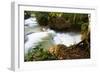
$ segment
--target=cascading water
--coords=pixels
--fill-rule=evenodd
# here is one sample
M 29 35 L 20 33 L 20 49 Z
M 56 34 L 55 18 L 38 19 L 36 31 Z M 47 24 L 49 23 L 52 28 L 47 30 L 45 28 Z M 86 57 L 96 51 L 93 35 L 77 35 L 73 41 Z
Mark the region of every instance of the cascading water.
M 29 49 L 31 49 L 38 45 L 40 43 L 42 43 L 43 47 L 47 48 L 48 47 L 49 47 L 54 44 L 63 44 L 67 46 L 69 46 L 80 42 L 81 40 L 81 34 L 79 33 L 71 32 L 67 32 L 63 33 L 55 32 L 55 31 L 50 29 L 43 31 L 42 32 L 41 28 L 44 29 L 41 27 L 39 26 L 36 20 L 36 18 L 28 18 L 30 19 L 26 19 L 25 22 L 24 26 L 25 28 L 25 40 L 24 38 L 25 44 L 25 53 L 27 53 Z

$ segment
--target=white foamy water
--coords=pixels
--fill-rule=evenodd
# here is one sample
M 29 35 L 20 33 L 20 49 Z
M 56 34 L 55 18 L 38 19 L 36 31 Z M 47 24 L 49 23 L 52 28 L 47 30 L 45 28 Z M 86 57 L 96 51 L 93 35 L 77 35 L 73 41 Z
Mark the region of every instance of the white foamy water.
M 33 18 L 29 17 L 31 18 L 25 20 L 25 24 L 24 25 L 29 27 L 33 27 L 37 26 L 37 22 L 35 17 Z
M 73 32 L 68 32 L 66 33 L 55 33 L 57 34 L 54 38 L 55 45 L 56 44 L 63 44 L 67 46 L 69 46 L 80 42 L 81 40 L 81 35 L 80 34 L 76 34 Z
M 32 33 L 28 35 L 26 35 L 28 39 L 25 43 L 25 52 L 26 54 L 28 50 L 32 48 L 34 48 L 41 43 L 42 43 L 42 47 L 43 46 L 47 45 L 47 43 L 51 42 L 53 37 L 54 37 L 55 33 L 51 31 L 47 31 L 49 32 L 42 32 Z M 45 47 L 46 48 L 49 46 Z M 53 42 L 52 41 L 52 43 L 53 43 Z M 46 44 L 43 44 L 44 43 Z M 51 45 L 51 44 L 50 43 L 50 45 Z
M 51 29 L 44 31 L 46 32 L 42 31 L 41 32 L 41 28 L 37 23 L 35 18 L 30 18 L 26 20 L 25 21 L 25 37 L 27 40 L 25 42 L 25 53 L 27 53 L 29 49 L 35 48 L 38 44 L 39 46 L 39 43 L 42 43 L 43 47 L 45 48 L 49 47 L 54 44 L 63 44 L 67 46 L 69 46 L 80 42 L 81 40 L 81 35 L 78 33 L 73 32 L 59 33 L 57 31 L 57 33 L 53 30 L 49 30 Z M 28 34 L 29 33 L 31 34 Z

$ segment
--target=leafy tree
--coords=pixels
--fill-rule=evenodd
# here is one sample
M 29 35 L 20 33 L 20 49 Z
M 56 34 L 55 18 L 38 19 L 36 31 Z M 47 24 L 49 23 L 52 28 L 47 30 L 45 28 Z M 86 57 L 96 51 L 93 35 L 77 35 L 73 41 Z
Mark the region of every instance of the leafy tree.
M 36 14 L 37 22 L 40 24 L 38 25 L 44 26 L 48 25 L 48 16 L 49 16 L 48 12 L 38 12 L 34 13 Z

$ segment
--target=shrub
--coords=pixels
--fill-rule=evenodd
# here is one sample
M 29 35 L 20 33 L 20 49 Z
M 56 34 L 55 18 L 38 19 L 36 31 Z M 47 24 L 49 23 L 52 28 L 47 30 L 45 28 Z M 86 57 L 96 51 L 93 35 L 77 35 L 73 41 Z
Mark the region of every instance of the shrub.
M 44 26 L 48 25 L 48 16 L 49 16 L 48 12 L 38 12 L 34 13 L 36 14 L 37 22 L 40 24 L 38 25 Z
M 30 50 L 28 52 L 25 56 L 24 62 L 25 61 L 37 61 L 50 60 L 55 60 L 56 58 L 56 57 L 49 53 L 46 49 L 40 47 L 42 46 L 39 45 L 37 46 L 35 47 L 37 48 L 33 48 Z

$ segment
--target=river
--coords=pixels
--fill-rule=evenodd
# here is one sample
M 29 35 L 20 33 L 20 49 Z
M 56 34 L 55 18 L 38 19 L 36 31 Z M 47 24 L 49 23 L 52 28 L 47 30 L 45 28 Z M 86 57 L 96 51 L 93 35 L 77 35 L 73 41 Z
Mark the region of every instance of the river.
M 68 46 L 79 43 L 81 40 L 81 34 L 80 33 L 72 32 L 60 33 L 62 32 L 55 32 L 54 30 L 48 29 L 44 31 L 40 29 L 45 29 L 42 27 L 40 27 L 36 21 L 36 18 L 28 18 L 30 19 L 26 19 L 25 22 L 24 27 L 25 25 L 24 29 L 25 27 L 25 36 L 24 34 L 25 38 L 24 40 L 25 42 L 25 53 L 27 53 L 29 49 L 35 48 L 35 47 L 41 43 L 42 43 L 43 47 L 43 48 L 47 48 L 55 44 L 63 44 L 67 46 Z

